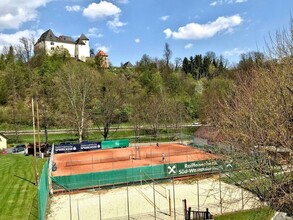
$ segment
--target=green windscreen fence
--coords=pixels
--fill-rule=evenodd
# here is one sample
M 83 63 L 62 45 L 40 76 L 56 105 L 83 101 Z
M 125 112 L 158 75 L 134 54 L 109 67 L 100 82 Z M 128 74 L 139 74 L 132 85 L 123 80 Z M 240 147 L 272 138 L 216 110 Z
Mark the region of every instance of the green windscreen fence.
M 161 179 L 166 179 L 174 177 L 193 175 L 200 173 L 209 173 L 218 172 L 223 169 L 223 164 L 218 160 L 204 160 L 202 161 L 198 161 L 182 163 L 167 164 L 163 164 L 152 166 L 146 166 L 115 170 L 100 172 L 94 172 L 90 173 L 73 175 L 65 176 L 56 176 L 52 177 L 52 182 L 65 189 L 69 191 L 71 190 L 101 186 L 111 185 L 115 185 L 134 182 L 138 182 L 151 181 Z
M 124 147 L 128 147 L 129 145 L 129 140 L 127 139 L 121 139 L 119 140 L 110 140 L 102 141 L 102 148 L 105 149 L 120 148 Z
M 38 189 L 38 219 L 41 220 L 45 219 L 47 203 L 48 201 L 49 192 L 48 177 L 48 160 L 47 160 L 43 167 L 43 168 L 39 184 Z

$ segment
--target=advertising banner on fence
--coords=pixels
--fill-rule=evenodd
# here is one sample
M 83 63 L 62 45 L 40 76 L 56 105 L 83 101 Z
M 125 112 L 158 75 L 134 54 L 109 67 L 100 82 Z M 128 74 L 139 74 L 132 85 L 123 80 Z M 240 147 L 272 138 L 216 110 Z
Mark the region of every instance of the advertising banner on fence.
M 129 140 L 127 139 L 121 139 L 119 140 L 110 140 L 102 141 L 102 148 L 105 149 L 120 148 L 124 147 L 128 147 L 129 145 Z
M 79 150 L 79 146 L 75 144 L 69 143 L 64 143 L 59 144 L 56 144 L 55 147 L 55 153 L 71 152 L 77 151 Z
M 216 160 L 202 160 L 204 161 L 199 161 L 191 162 L 181 163 L 166 165 L 166 172 L 168 176 L 189 175 L 198 173 L 211 172 L 219 171 L 222 167 Z
M 101 142 L 87 142 L 85 143 L 81 143 L 80 146 L 80 150 L 84 151 L 89 150 L 96 150 L 101 149 Z

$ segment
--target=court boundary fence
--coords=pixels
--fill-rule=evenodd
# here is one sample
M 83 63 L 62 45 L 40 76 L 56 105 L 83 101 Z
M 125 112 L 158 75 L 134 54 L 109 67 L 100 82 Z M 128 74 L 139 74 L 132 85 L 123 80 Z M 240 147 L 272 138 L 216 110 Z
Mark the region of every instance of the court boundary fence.
M 154 180 L 167 179 L 185 176 L 190 176 L 202 173 L 213 173 L 218 172 L 223 169 L 223 165 L 221 160 L 203 160 L 201 161 L 196 161 L 181 163 L 166 164 L 162 164 L 151 166 L 146 166 L 129 168 L 116 170 L 78 174 L 63 176 L 52 176 L 51 178 L 54 190 L 64 190 L 68 191 L 91 188 L 96 188 L 106 186 L 125 185 L 131 183 L 142 183 L 143 181 Z
M 43 167 L 42 172 L 40 179 L 40 181 L 38 187 L 38 219 L 41 220 L 45 219 L 47 206 L 48 202 L 49 194 L 49 190 L 48 173 L 49 161 L 47 160 Z

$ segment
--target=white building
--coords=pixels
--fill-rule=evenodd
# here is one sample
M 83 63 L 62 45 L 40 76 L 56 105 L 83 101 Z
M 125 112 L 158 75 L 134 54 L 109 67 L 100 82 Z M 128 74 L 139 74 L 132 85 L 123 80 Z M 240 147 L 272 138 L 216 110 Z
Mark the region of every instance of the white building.
M 54 34 L 50 28 L 49 30 L 43 33 L 40 37 L 35 45 L 35 53 L 38 53 L 39 51 L 43 51 L 50 56 L 53 52 L 57 50 L 62 51 L 63 49 L 67 49 L 71 57 L 73 57 L 77 59 L 85 62 L 86 58 L 90 57 L 90 52 L 89 39 L 83 34 L 76 40 L 75 40 L 71 37 L 62 35 L 58 37 L 54 35 Z
M 8 148 L 7 147 L 7 137 L 4 135 L 0 133 L 0 150 Z

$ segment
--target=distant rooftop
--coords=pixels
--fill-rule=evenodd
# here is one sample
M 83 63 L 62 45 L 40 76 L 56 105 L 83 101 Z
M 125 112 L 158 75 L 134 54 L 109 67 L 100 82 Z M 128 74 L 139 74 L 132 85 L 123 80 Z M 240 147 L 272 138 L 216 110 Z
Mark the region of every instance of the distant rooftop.
M 108 56 L 104 51 L 100 50 L 99 50 L 96 56 L 104 56 L 108 57 Z

